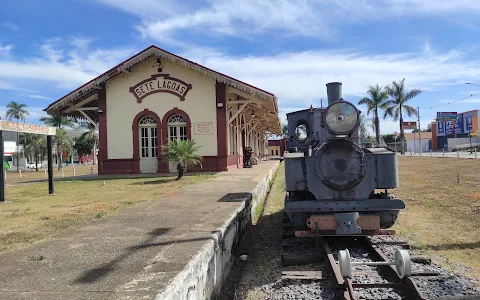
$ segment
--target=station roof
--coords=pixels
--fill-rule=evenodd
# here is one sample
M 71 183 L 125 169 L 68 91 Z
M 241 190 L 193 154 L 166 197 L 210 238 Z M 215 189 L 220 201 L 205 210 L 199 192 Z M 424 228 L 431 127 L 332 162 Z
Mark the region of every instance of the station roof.
M 274 94 L 231 77 L 216 71 L 152 45 L 91 80 L 78 88 L 50 104 L 44 111 L 52 115 L 58 114 L 71 116 L 76 118 L 89 119 L 94 122 L 98 122 L 98 110 L 92 108 L 98 107 L 98 91 L 104 83 L 121 73 L 130 73 L 129 69 L 133 66 L 152 56 L 166 59 L 172 62 L 201 73 L 227 85 L 229 88 L 230 93 L 234 93 L 243 99 L 251 100 L 253 105 L 250 109 L 255 110 L 255 114 L 265 118 L 265 126 L 271 134 L 276 134 L 281 132 L 281 126 L 278 114 L 278 99 Z M 79 111 L 74 108 L 88 107 L 90 109 Z

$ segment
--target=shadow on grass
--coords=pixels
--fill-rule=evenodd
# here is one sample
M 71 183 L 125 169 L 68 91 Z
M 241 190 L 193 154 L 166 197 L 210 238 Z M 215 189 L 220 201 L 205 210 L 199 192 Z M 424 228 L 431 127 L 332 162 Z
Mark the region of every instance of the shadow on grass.
M 454 243 L 450 244 L 432 245 L 421 245 L 415 248 L 422 250 L 458 250 L 471 249 L 475 249 L 480 248 L 480 241 L 476 241 L 478 242 L 466 243 Z
M 175 182 L 175 178 L 166 178 L 164 179 L 152 180 L 148 181 L 144 181 L 129 183 L 132 185 L 152 185 L 161 184 L 169 182 Z
M 155 173 L 151 174 L 131 174 L 109 175 L 82 175 L 74 177 L 72 176 L 67 176 L 63 178 L 57 177 L 53 178 L 54 183 L 55 182 L 73 181 L 78 182 L 100 181 L 123 180 L 149 179 L 160 178 L 168 178 L 175 179 L 178 175 L 175 173 L 167 173 L 163 174 L 159 173 Z M 218 172 L 195 172 L 190 173 L 185 173 L 182 178 L 195 177 L 200 176 L 205 177 L 214 176 L 218 174 Z M 49 179 L 38 179 L 34 180 L 30 180 L 19 182 L 11 183 L 7 183 L 7 185 L 15 186 L 16 185 L 23 185 L 27 184 L 47 182 Z

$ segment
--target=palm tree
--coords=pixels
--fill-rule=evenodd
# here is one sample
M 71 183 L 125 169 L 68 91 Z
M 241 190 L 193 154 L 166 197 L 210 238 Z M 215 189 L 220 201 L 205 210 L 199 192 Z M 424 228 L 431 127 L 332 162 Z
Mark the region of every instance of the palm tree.
M 96 127 L 90 122 L 84 121 L 80 121 L 79 123 L 78 121 L 78 125 L 77 129 L 81 130 L 82 129 L 87 129 L 88 131 L 84 133 L 80 136 L 81 139 L 85 139 L 92 140 L 93 142 L 93 165 L 95 165 L 95 159 L 96 149 L 98 141 L 98 136 Z
M 369 132 L 367 128 L 368 127 L 367 123 L 372 120 L 366 118 L 366 116 L 362 113 L 360 116 L 359 126 L 360 128 L 360 135 L 362 139 L 366 139 L 369 134 Z
M 195 165 L 199 164 L 202 168 L 203 157 L 196 153 L 199 148 L 194 140 L 173 140 L 168 143 L 165 150 L 164 159 L 168 161 L 172 161 L 177 163 L 178 177 L 175 179 L 178 180 L 182 178 L 184 170 L 190 165 Z
M 282 127 L 281 132 L 282 130 L 282 137 L 284 138 L 288 138 L 288 126 L 287 124 L 283 124 Z
M 56 146 L 57 154 L 59 158 L 58 166 L 58 170 L 62 169 L 63 153 L 67 152 L 70 152 L 72 148 L 72 142 L 68 135 L 67 135 L 65 130 L 61 128 L 57 128 L 56 133 L 55 139 L 56 141 Z
M 26 150 L 31 153 L 34 157 L 36 169 L 37 172 L 38 170 L 38 161 L 43 159 L 43 150 L 45 149 L 46 145 L 46 141 L 44 136 L 42 135 L 37 134 L 33 134 L 28 138 L 29 142 L 27 146 L 26 145 Z
M 373 123 L 374 121 L 374 128 L 376 137 L 376 141 L 377 147 L 380 143 L 380 130 L 379 117 L 378 112 L 379 108 L 384 108 L 384 104 L 388 99 L 388 95 L 386 91 L 381 87 L 377 84 L 376 86 L 369 86 L 367 91 L 368 97 L 361 98 L 358 104 L 360 105 L 365 104 L 367 107 L 367 114 L 373 112 L 374 116 Z
M 52 127 L 57 127 L 57 133 L 59 132 L 58 129 L 62 129 L 67 126 L 73 128 L 76 123 L 74 118 L 61 115 L 51 115 L 47 117 L 41 117 L 39 120 L 47 125 L 54 126 Z M 64 152 L 59 151 L 58 146 L 67 141 L 66 133 L 64 130 L 61 137 L 59 135 L 55 136 L 56 143 L 57 149 L 57 155 L 56 160 L 59 159 L 58 166 L 59 171 L 62 167 L 62 153 Z M 64 140 L 62 142 L 60 138 Z
M 76 124 L 75 119 L 73 118 L 60 115 L 51 115 L 47 117 L 41 117 L 39 120 L 47 125 L 48 125 L 59 128 L 59 129 L 65 127 L 65 126 L 72 127 Z
M 21 120 L 25 123 L 25 116 L 30 114 L 29 113 L 26 104 L 22 104 L 14 101 L 11 101 L 7 106 L 6 119 L 11 120 L 16 119 L 17 123 Z M 19 132 L 17 132 L 17 153 L 16 157 L 17 173 L 19 169 L 19 153 L 18 149 L 19 145 Z
M 385 88 L 387 93 L 394 99 L 386 101 L 384 105 L 385 110 L 384 117 L 391 116 L 395 122 L 399 119 L 400 125 L 401 149 L 401 153 L 404 154 L 405 152 L 404 138 L 403 119 L 403 112 L 405 111 L 409 117 L 414 116 L 418 116 L 417 111 L 414 107 L 407 105 L 406 103 L 421 93 L 422 91 L 418 89 L 413 89 L 409 91 L 405 89 L 404 82 L 405 78 L 398 82 L 393 81 L 391 85 L 389 85 Z

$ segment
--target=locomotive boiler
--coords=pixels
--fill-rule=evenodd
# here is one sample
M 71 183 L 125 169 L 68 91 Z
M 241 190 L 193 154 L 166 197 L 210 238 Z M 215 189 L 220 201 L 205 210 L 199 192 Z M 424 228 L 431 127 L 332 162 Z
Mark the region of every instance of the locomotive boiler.
M 398 177 L 397 157 L 394 151 L 385 147 L 364 147 L 361 142 L 360 129 L 360 110 L 353 104 L 342 99 L 342 84 L 338 82 L 327 83 L 328 106 L 324 108 L 313 108 L 287 113 L 289 139 L 287 139 L 287 149 L 284 154 L 286 195 L 285 200 L 285 213 L 290 226 L 294 228 L 296 237 L 331 235 L 370 235 L 393 234 L 393 230 L 387 230 L 395 224 L 399 211 L 405 208 L 404 202 L 387 191 L 399 186 Z

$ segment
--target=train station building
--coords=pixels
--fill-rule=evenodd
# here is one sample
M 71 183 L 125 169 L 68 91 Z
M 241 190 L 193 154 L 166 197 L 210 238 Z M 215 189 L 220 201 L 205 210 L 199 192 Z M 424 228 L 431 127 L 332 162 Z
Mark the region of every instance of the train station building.
M 281 133 L 277 98 L 274 94 L 213 70 L 154 46 L 151 46 L 114 67 L 63 97 L 48 106 L 45 111 L 52 115 L 58 114 L 87 120 L 95 125 L 99 133 L 98 174 L 127 174 L 176 172 L 176 164 L 163 160 L 163 149 L 170 140 L 195 140 L 199 148 L 198 153 L 204 157 L 202 166 L 189 167 L 189 171 L 205 171 L 210 172 L 225 171 L 243 166 L 243 148 L 252 147 L 254 157 L 260 162 L 266 150 L 266 141 L 269 135 L 276 135 Z

